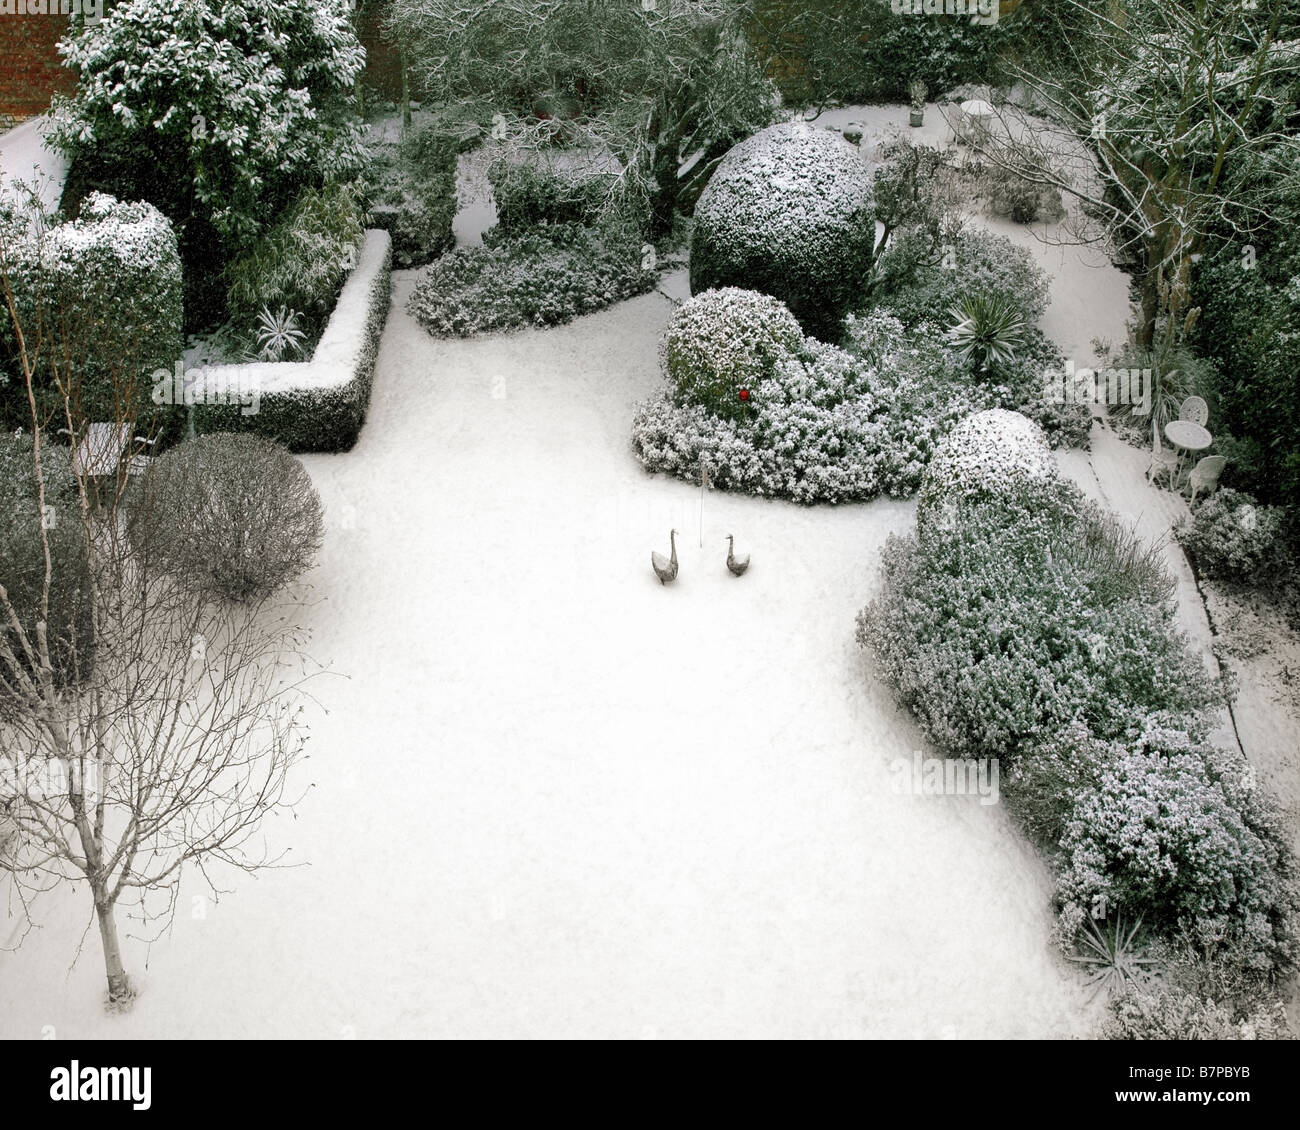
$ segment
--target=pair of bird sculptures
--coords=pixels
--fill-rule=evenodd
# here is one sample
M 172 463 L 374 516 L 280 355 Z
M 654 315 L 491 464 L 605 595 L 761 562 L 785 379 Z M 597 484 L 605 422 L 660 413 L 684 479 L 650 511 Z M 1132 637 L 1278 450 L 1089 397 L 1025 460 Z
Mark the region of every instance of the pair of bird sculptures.
M 652 551 L 651 560 L 654 571 L 662 584 L 670 583 L 677 578 L 679 565 L 675 541 L 677 532 L 674 528 L 670 533 L 671 555 L 667 559 L 656 551 Z M 737 577 L 742 576 L 750 565 L 750 555 L 738 560 L 734 553 L 734 535 L 726 535 L 729 547 L 726 563 L 728 570 Z

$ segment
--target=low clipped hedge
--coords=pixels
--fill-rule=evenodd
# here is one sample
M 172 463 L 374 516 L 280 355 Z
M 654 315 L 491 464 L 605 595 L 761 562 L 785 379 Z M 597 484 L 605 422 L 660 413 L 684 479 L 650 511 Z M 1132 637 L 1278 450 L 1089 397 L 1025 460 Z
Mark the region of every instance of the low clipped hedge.
M 839 340 L 843 319 L 857 301 L 872 260 L 875 238 L 873 179 L 859 152 L 837 135 L 799 123 L 783 123 L 766 128 L 730 150 L 718 166 L 696 205 L 690 262 L 690 284 L 693 293 L 720 287 L 737 287 L 761 291 L 784 302 L 809 334 L 827 342 Z
M 391 296 L 391 239 L 385 231 L 369 230 L 356 267 L 344 285 L 336 307 L 310 361 L 217 366 L 202 371 L 200 400 L 192 408 L 196 433 L 253 432 L 278 441 L 294 452 L 349 451 L 356 443 L 368 414 L 374 369 Z

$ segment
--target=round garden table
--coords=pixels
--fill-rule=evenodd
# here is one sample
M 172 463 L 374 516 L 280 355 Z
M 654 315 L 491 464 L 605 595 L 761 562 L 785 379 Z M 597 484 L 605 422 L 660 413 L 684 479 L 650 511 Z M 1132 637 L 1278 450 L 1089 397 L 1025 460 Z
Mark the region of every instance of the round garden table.
M 1180 474 L 1185 453 L 1192 454 L 1207 449 L 1213 441 L 1212 435 L 1205 427 L 1192 421 L 1179 419 L 1168 422 L 1164 429 L 1165 438 L 1177 449 L 1179 466 L 1175 473 L 1175 489 L 1178 489 L 1177 479 Z

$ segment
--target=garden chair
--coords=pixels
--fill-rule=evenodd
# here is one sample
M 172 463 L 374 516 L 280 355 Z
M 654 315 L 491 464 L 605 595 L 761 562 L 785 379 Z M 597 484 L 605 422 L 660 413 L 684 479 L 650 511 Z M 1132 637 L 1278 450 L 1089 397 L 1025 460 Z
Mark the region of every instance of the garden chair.
M 1208 406 L 1206 401 L 1198 396 L 1190 396 L 1183 401 L 1179 410 L 1179 419 L 1190 421 L 1204 427 L 1208 424 Z
M 1151 458 L 1146 473 L 1147 480 L 1153 480 L 1153 474 L 1161 468 L 1167 468 L 1170 473 L 1170 482 L 1173 483 L 1178 464 L 1178 457 L 1176 452 L 1163 446 L 1159 427 L 1153 412 L 1153 444 Z
M 1198 493 L 1203 491 L 1207 494 L 1213 492 L 1217 487 L 1220 475 L 1227 462 L 1226 457 L 1218 455 L 1201 458 L 1188 476 L 1191 489 L 1190 503 L 1194 505 Z

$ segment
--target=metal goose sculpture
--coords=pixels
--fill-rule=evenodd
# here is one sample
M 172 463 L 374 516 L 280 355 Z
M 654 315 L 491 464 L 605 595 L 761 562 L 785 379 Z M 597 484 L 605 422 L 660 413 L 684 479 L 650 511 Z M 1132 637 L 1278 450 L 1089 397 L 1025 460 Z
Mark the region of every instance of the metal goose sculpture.
M 733 575 L 740 577 L 745 573 L 750 563 L 750 555 L 746 556 L 742 559 L 737 559 L 734 554 L 734 535 L 728 535 L 729 550 L 726 563 L 729 570 Z
M 678 574 L 678 561 L 675 540 L 677 530 L 670 530 L 671 556 L 666 559 L 656 551 L 652 551 L 651 559 L 653 568 L 661 583 L 666 584 L 675 580 Z

